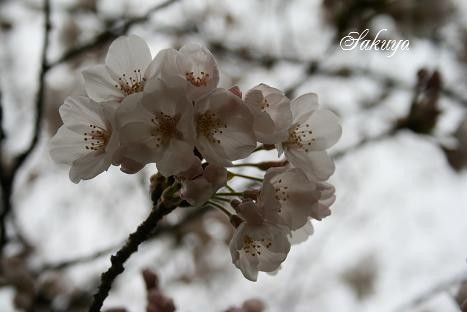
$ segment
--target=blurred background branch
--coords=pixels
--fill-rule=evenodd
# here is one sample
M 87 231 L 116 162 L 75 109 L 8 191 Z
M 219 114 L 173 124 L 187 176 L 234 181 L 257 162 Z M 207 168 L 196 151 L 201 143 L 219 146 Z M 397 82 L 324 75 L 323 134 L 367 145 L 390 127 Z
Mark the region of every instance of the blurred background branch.
M 42 53 L 41 56 L 41 65 L 39 77 L 39 84 L 35 104 L 35 116 L 33 132 L 31 141 L 27 149 L 15 157 L 11 165 L 7 164 L 6 160 L 2 158 L 0 179 L 2 192 L 2 208 L 0 214 L 0 256 L 8 240 L 7 236 L 6 219 L 13 208 L 12 197 L 13 189 L 16 177 L 23 164 L 33 151 L 39 141 L 43 119 L 44 107 L 44 97 L 46 85 L 45 77 L 47 72 L 47 55 L 49 43 L 49 36 L 51 28 L 51 24 L 50 15 L 51 15 L 50 0 L 44 0 L 43 10 L 44 20 L 43 32 L 44 32 Z

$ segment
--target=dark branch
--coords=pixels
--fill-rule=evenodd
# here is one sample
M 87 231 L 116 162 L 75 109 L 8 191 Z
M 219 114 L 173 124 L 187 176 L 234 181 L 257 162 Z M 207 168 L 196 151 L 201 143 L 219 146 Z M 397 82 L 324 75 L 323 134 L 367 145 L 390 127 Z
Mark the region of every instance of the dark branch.
M 71 49 L 65 52 L 60 58 L 55 61 L 48 64 L 48 69 L 71 60 L 82 55 L 87 52 L 103 45 L 109 41 L 119 36 L 127 33 L 131 26 L 144 22 L 148 20 L 152 14 L 178 1 L 179 0 L 167 0 L 153 7 L 145 14 L 139 17 L 131 18 L 123 23 L 118 19 L 111 22 L 109 27 L 105 30 L 99 34 L 93 39 L 86 43 L 80 46 Z
M 139 245 L 143 242 L 148 239 L 151 234 L 154 230 L 158 223 L 163 217 L 171 212 L 176 208 L 178 204 L 170 204 L 163 200 L 162 199 L 153 209 L 147 218 L 137 229 L 137 230 L 130 235 L 126 243 L 116 254 L 111 256 L 111 267 L 101 275 L 101 284 L 97 292 L 94 296 L 94 300 L 88 312 L 99 312 L 105 299 L 108 295 L 111 288 L 112 284 L 116 277 L 124 271 L 124 264 L 133 253 L 137 251 Z
M 0 90 L 0 145 L 5 137 L 5 134 L 3 130 L 3 113 L 2 98 L 2 94 Z M 1 152 L 1 146 L 0 148 L 0 154 Z M 1 154 L 0 156 L 0 161 L 1 159 Z
M 39 86 L 35 104 L 36 114 L 34 124 L 33 136 L 28 148 L 22 153 L 15 157 L 11 170 L 4 170 L 7 168 L 2 168 L 2 176 L 1 180 L 2 192 L 2 210 L 0 216 L 0 253 L 2 253 L 3 248 L 7 241 L 6 225 L 5 223 L 7 215 L 9 214 L 12 208 L 11 198 L 13 189 L 14 181 L 17 173 L 25 161 L 35 148 L 39 140 L 44 109 L 45 79 L 48 67 L 47 66 L 47 54 L 49 43 L 49 38 L 51 26 L 50 13 L 50 0 L 44 0 L 44 39 L 41 58 L 41 66 L 39 76 Z

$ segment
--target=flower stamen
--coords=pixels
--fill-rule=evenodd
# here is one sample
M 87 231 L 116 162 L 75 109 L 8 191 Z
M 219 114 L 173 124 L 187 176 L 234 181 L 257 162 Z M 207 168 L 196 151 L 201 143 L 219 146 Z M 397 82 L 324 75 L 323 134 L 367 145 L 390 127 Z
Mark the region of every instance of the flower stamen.
M 260 107 L 263 112 L 267 110 L 266 109 L 270 107 L 270 105 L 266 99 L 263 99 L 263 100 L 260 105 Z
M 289 135 L 288 139 L 286 143 L 287 145 L 294 146 L 299 148 L 303 148 L 307 153 L 309 150 L 307 147 L 312 145 L 312 141 L 316 141 L 314 140 L 316 139 L 310 136 L 314 133 L 310 130 L 310 126 L 308 123 L 303 125 L 299 123 L 292 127 L 289 131 Z
M 245 235 L 244 238 L 243 245 L 243 249 L 246 255 L 247 254 L 251 254 L 253 257 L 261 255 L 263 248 L 264 247 L 268 249 L 271 247 L 272 243 L 270 240 L 267 240 L 263 238 L 259 240 L 255 240 L 248 235 Z
M 224 133 L 223 132 L 222 128 L 225 129 L 227 128 L 227 125 L 220 120 L 215 113 L 206 112 L 206 113 L 200 115 L 197 120 L 197 132 L 202 135 L 206 137 L 211 143 L 215 143 L 220 144 L 221 142 L 220 140 L 215 138 L 215 135 Z
M 110 139 L 112 131 L 103 128 L 95 125 L 90 124 L 89 127 L 91 128 L 91 132 L 85 132 L 84 135 L 84 140 L 88 143 L 84 146 L 86 150 L 99 151 L 104 151 L 106 146 Z
M 164 112 L 160 112 L 154 116 L 150 121 L 157 127 L 155 127 L 153 135 L 156 139 L 156 147 L 160 147 L 163 144 L 165 144 L 173 137 L 181 138 L 182 136 L 181 132 L 177 129 L 177 125 L 178 119 L 169 115 L 162 113 Z
M 185 73 L 185 77 L 187 81 L 189 81 L 193 86 L 198 87 L 207 86 L 210 76 L 209 74 L 202 71 L 201 71 L 199 76 L 194 77 L 194 72 L 189 72 Z
M 122 93 L 126 96 L 139 92 L 141 92 L 144 90 L 144 86 L 146 82 L 146 78 L 142 77 L 140 68 L 138 69 L 133 71 L 133 76 L 129 76 L 129 77 L 125 74 L 118 78 L 118 84 L 115 85 L 115 88 L 119 89 Z

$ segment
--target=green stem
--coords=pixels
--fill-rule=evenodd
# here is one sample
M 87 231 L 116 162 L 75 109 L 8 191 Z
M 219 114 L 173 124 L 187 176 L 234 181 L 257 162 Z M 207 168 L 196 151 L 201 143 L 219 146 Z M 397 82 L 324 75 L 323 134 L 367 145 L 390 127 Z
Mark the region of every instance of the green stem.
M 229 193 L 217 193 L 214 195 L 219 196 L 243 196 L 243 192 L 233 192 Z
M 235 164 L 234 167 L 258 167 L 258 164 L 254 163 L 241 163 L 239 164 Z
M 232 187 L 227 184 L 226 185 L 225 187 L 231 192 L 234 193 L 236 192 Z
M 236 173 L 230 172 L 232 176 L 240 177 L 243 178 L 252 180 L 260 182 L 263 182 L 263 179 L 261 178 L 254 177 L 247 175 Z

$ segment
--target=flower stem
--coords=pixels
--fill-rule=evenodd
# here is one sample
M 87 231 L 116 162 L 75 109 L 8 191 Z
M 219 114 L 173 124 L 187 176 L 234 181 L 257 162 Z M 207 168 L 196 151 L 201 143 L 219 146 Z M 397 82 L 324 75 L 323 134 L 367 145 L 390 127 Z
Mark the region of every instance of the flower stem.
M 234 167 L 258 167 L 258 164 L 256 163 L 242 163 L 238 164 L 235 164 Z
M 232 187 L 227 184 L 226 185 L 225 187 L 231 192 L 235 193 L 236 192 Z
M 243 192 L 232 192 L 228 193 L 217 193 L 214 195 L 219 196 L 243 196 Z
M 263 182 L 263 179 L 261 178 L 254 177 L 247 175 L 236 173 L 230 172 L 231 175 L 234 176 L 243 178 L 252 180 L 260 182 Z

